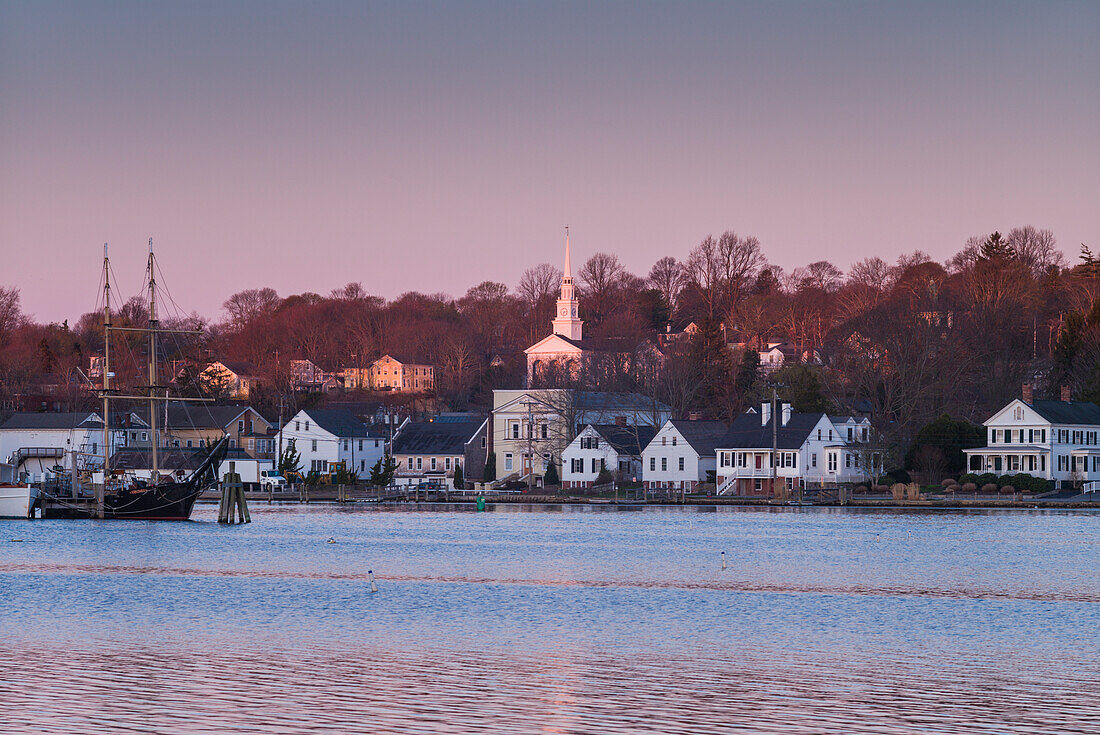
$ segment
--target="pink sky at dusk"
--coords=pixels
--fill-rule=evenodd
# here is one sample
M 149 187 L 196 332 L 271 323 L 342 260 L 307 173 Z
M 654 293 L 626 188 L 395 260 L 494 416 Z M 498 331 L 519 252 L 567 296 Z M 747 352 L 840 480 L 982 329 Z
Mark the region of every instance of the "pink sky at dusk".
M 598 251 L 614 252 L 639 275 L 665 254 L 681 258 L 705 235 L 729 229 L 759 237 L 769 259 L 787 269 L 825 258 L 843 267 L 874 254 L 889 260 L 918 248 L 946 260 L 971 236 L 1028 224 L 1051 229 L 1072 261 L 1082 242 L 1100 250 L 1100 4 L 1084 2 L 754 3 L 568 3 L 0 2 L 0 285 L 20 287 L 25 310 L 40 320 L 74 319 L 94 306 L 104 241 L 127 296 L 138 288 L 150 235 L 177 303 L 215 318 L 225 297 L 243 288 L 272 286 L 281 294 L 328 291 L 352 280 L 389 299 L 410 290 L 459 294 L 484 279 L 515 285 L 525 268 L 546 260 L 560 267 L 564 225 L 570 224 L 576 264 Z

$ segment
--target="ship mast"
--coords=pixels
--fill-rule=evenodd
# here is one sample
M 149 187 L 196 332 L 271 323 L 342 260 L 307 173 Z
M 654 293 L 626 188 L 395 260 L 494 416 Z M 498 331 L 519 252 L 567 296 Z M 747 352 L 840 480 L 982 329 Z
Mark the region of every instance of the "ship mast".
M 156 314 L 156 285 L 153 248 L 153 240 L 149 237 L 148 269 L 149 276 L 149 409 L 152 444 L 152 482 L 156 485 L 159 481 L 158 449 L 156 397 L 157 375 L 157 355 L 156 351 L 158 322 Z
M 111 322 L 108 244 L 104 243 L 104 359 L 102 367 L 103 403 L 103 484 L 96 487 L 96 511 L 97 517 L 102 518 L 104 514 L 104 497 L 110 469 L 110 455 L 109 440 L 110 436 L 109 415 L 110 368 L 109 353 Z M 76 469 L 74 462 L 74 477 Z

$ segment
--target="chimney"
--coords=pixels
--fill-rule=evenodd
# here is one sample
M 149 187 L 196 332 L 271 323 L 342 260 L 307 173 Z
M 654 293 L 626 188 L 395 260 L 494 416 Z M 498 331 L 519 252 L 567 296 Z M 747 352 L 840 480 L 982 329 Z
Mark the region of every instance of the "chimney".
M 1028 405 L 1032 405 L 1033 401 L 1033 389 L 1031 383 L 1024 383 L 1022 386 L 1022 401 Z
M 1071 390 L 1070 386 L 1066 385 L 1061 387 L 1061 400 L 1068 403 L 1071 402 Z
M 783 402 L 782 407 L 782 421 L 781 425 L 786 426 L 789 421 L 791 417 L 792 411 L 792 407 L 790 403 Z
M 690 412 L 688 415 L 688 421 L 698 421 L 702 419 L 702 414 L 699 412 Z
M 761 419 L 761 426 L 767 425 L 771 417 L 771 411 L 772 407 L 771 402 L 762 402 Z

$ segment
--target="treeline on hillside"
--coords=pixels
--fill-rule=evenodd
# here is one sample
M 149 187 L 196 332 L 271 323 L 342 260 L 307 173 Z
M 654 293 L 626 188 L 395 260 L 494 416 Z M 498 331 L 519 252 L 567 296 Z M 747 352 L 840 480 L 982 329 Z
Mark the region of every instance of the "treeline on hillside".
M 919 250 L 890 264 L 875 256 L 859 261 L 846 273 L 824 260 L 788 271 L 770 263 L 758 239 L 729 232 L 702 240 L 684 259 L 662 257 L 645 276 L 629 272 L 614 254 L 596 253 L 575 273 L 587 338 L 609 346 L 603 364 L 567 378 L 591 388 L 644 391 L 670 404 L 678 415 L 696 412 L 726 419 L 776 392 L 803 409 L 867 411 L 890 445 L 904 451 L 920 426 L 943 414 L 978 422 L 1018 392 L 1022 382 L 1034 382 L 1038 396 L 1069 384 L 1078 398 L 1100 400 L 1100 263 L 1086 247 L 1071 268 L 1051 232 L 1028 226 L 971 239 L 957 254 L 941 265 Z M 303 357 L 330 371 L 367 364 L 384 353 L 435 365 L 437 397 L 451 409 L 488 406 L 492 388 L 520 386 L 526 368 L 522 349 L 548 334 L 562 273 L 547 263 L 528 269 L 514 288 L 486 280 L 459 297 L 409 292 L 388 302 L 353 282 L 328 294 L 305 293 L 282 297 L 268 287 L 230 295 L 217 322 L 193 315 L 177 315 L 168 326 L 205 329 L 203 337 L 166 339 L 161 356 L 165 371 L 218 359 L 251 362 L 265 386 L 253 400 L 265 412 L 289 396 L 288 360 Z M 17 287 L 0 288 L 0 399 L 31 390 L 47 374 L 81 400 L 79 373 L 102 348 L 102 313 L 90 312 L 71 324 L 36 324 L 21 312 Z M 143 338 L 135 333 L 112 352 L 120 381 L 139 378 L 146 358 Z M 756 348 L 786 340 L 806 362 L 763 375 Z M 144 301 L 134 297 L 115 313 L 116 324 L 142 324 L 146 314 Z M 680 339 L 667 338 L 691 324 L 696 326 Z

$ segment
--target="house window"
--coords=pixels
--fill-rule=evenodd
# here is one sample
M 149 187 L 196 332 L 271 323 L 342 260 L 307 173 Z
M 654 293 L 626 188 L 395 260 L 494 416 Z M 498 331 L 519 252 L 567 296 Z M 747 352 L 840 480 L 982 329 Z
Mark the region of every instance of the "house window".
M 310 423 L 307 419 L 304 423 L 305 426 L 305 430 L 307 433 L 310 429 Z
M 244 431 L 244 420 L 238 420 L 238 433 L 243 433 Z
M 811 467 L 816 468 L 817 466 L 817 457 L 816 453 L 812 453 L 811 456 Z
M 850 468 L 851 466 L 851 455 L 849 454 L 845 454 L 845 464 L 846 468 Z
M 513 457 L 512 453 L 505 453 L 504 457 L 505 463 L 505 470 L 513 470 Z
M 450 470 L 451 468 L 451 459 L 452 458 L 449 457 L 445 458 L 445 470 Z
M 416 458 L 417 462 L 417 468 L 418 470 L 422 469 L 423 464 L 422 463 L 422 457 L 418 457 Z
M 364 443 L 362 439 L 358 440 L 358 447 L 359 451 L 363 451 L 363 445 Z
M 677 437 L 674 435 L 672 438 L 672 446 L 677 446 Z
M 835 453 L 829 453 L 827 456 L 827 464 L 829 472 L 836 472 L 837 468 L 837 457 Z
M 343 439 L 343 449 L 345 452 L 348 451 L 349 447 L 349 441 L 345 439 L 344 441 Z
M 430 460 L 430 467 L 433 472 L 437 469 L 437 458 L 435 457 L 431 457 Z
M 681 456 L 681 457 L 678 458 L 678 469 L 682 472 L 685 468 L 685 458 Z
M 317 452 L 317 440 L 312 440 L 311 445 L 311 451 Z
M 548 439 L 548 424 L 543 422 L 540 426 L 540 433 L 542 439 Z
M 866 426 L 861 429 L 861 441 L 866 442 L 868 438 L 867 430 Z
M 853 428 L 848 426 L 847 431 L 847 441 L 851 442 L 853 439 Z
M 650 471 L 655 471 L 656 469 L 656 458 L 651 456 L 650 461 L 650 468 L 649 466 Z
M 663 457 L 661 459 L 661 470 L 662 472 L 667 471 L 667 458 Z
M 300 431 L 300 421 L 295 420 L 295 431 Z
M 662 446 L 667 446 L 667 436 L 662 436 Z
M 597 473 L 598 471 L 597 466 L 599 461 L 595 458 L 591 458 L 591 469 L 592 473 Z
M 187 440 L 186 443 L 186 447 L 188 448 L 192 448 L 193 446 L 192 440 Z
M 817 429 L 817 439 L 820 441 L 822 438 L 822 431 L 819 427 L 819 429 Z
M 146 432 L 141 432 L 141 437 L 142 441 L 144 441 L 148 440 L 148 433 Z
M 511 428 L 512 438 L 516 439 L 520 438 L 520 426 L 518 422 L 512 422 Z

